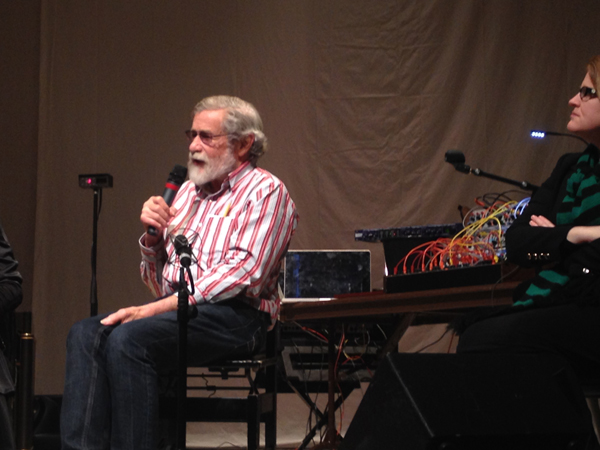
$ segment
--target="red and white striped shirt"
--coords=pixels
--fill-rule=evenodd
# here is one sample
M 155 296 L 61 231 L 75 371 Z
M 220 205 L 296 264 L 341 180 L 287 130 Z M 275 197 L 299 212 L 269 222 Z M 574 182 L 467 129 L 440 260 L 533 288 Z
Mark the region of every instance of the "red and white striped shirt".
M 180 271 L 179 260 L 176 256 L 171 237 L 183 233 L 190 243 L 193 255 L 197 258 L 197 264 L 191 266 L 195 291 L 189 303 L 215 302 L 236 297 L 242 298 L 253 306 L 270 314 L 273 321 L 277 319 L 281 302 L 277 282 L 283 258 L 297 225 L 295 206 L 282 182 L 270 173 L 246 162 L 228 176 L 217 193 L 209 194 L 188 181 L 182 185 L 173 203 L 177 212 L 163 232 L 163 240 L 152 249 L 144 245 L 144 235 L 140 240 L 142 258 L 141 267 L 142 280 L 157 297 L 175 293 Z

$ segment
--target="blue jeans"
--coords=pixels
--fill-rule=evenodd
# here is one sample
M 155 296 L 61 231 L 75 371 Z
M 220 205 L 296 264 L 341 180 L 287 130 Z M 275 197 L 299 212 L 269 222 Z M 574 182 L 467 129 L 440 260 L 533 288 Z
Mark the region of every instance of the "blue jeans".
M 111 327 L 103 326 L 100 322 L 104 315 L 81 320 L 72 327 L 68 337 L 65 386 L 61 414 L 61 438 L 63 450 L 72 449 L 157 449 L 159 438 L 158 425 L 159 373 L 177 367 L 178 324 L 175 311 Z M 198 315 L 188 323 L 188 364 L 199 364 L 226 357 L 245 357 L 263 347 L 269 322 L 268 315 L 238 300 L 231 300 L 212 304 L 198 305 Z

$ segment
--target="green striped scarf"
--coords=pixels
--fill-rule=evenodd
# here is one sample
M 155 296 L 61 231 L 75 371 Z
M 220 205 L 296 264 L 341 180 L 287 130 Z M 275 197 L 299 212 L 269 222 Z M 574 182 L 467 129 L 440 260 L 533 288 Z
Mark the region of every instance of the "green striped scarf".
M 600 177 L 596 175 L 594 169 L 598 163 L 598 150 L 590 145 L 578 160 L 571 175 L 567 180 L 566 193 L 558 209 L 556 221 L 556 225 L 600 225 Z M 567 284 L 571 278 L 563 267 L 558 266 L 551 269 L 541 271 L 532 281 L 522 298 L 513 304 L 513 306 L 529 307 L 534 306 L 543 306 L 551 302 L 551 294 Z

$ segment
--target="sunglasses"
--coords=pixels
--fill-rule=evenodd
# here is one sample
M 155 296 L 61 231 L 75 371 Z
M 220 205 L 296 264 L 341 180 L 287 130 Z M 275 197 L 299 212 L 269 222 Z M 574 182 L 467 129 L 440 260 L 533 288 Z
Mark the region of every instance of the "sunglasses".
M 585 86 L 584 86 L 580 88 L 579 93 L 580 97 L 582 101 L 586 101 L 594 97 L 597 97 L 597 93 L 596 89 Z
M 190 143 L 194 141 L 197 136 L 199 136 L 202 142 L 207 145 L 211 145 L 213 140 L 218 137 L 227 136 L 229 133 L 219 134 L 212 134 L 208 132 L 204 131 L 198 131 L 191 129 L 185 131 L 185 133 L 190 142 Z

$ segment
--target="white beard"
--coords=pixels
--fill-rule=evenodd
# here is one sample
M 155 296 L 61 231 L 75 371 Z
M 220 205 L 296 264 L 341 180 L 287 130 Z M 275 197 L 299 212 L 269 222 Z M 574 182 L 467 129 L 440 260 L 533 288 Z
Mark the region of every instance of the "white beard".
M 188 163 L 188 174 L 189 178 L 197 187 L 201 187 L 213 181 L 226 176 L 234 170 L 237 166 L 237 162 L 232 151 L 228 149 L 227 152 L 217 157 L 207 158 L 206 155 L 194 157 L 192 153 L 189 154 Z M 193 163 L 194 159 L 199 161 L 203 161 L 205 163 L 200 167 Z

